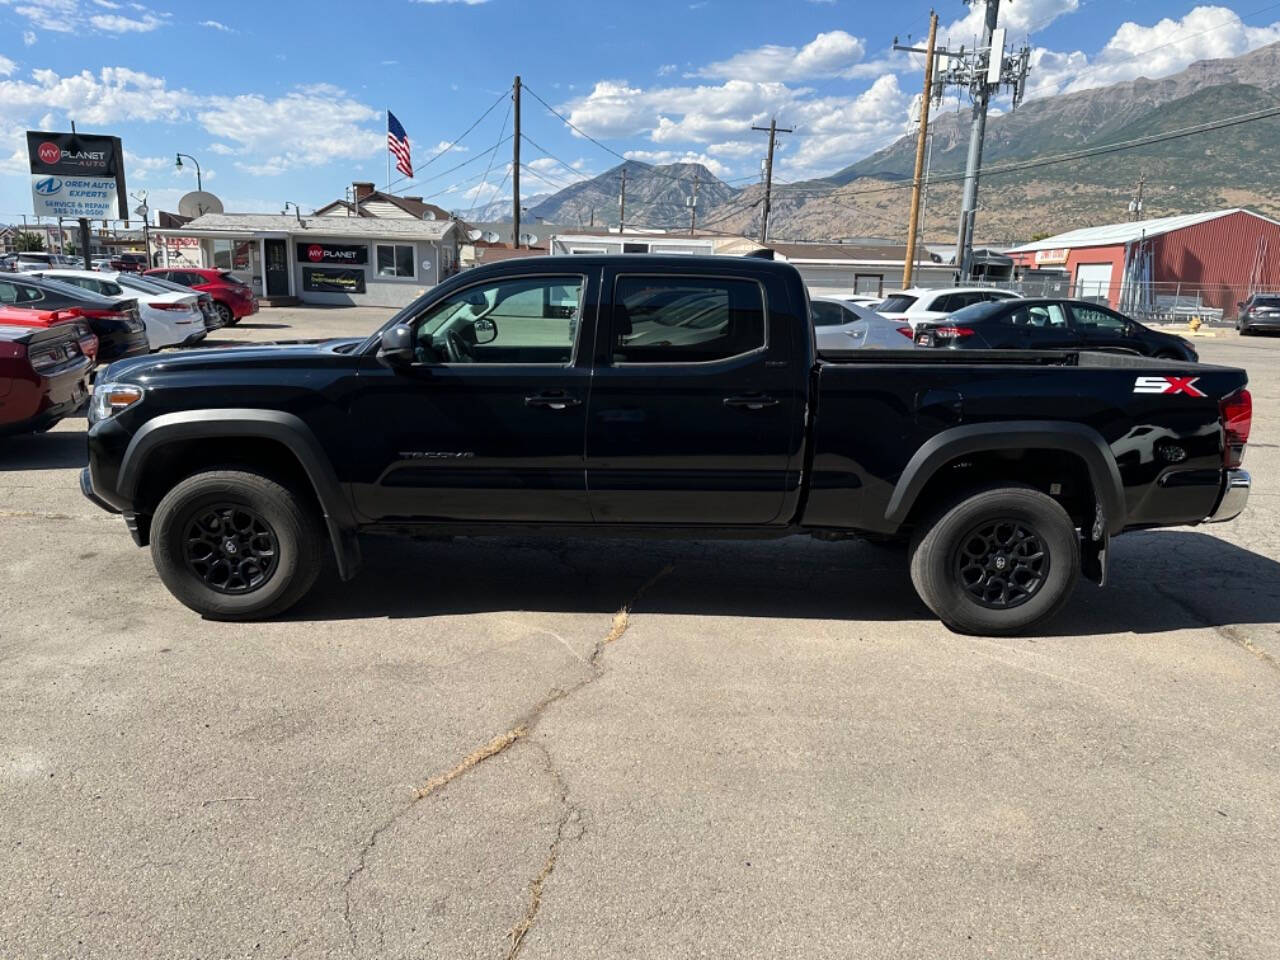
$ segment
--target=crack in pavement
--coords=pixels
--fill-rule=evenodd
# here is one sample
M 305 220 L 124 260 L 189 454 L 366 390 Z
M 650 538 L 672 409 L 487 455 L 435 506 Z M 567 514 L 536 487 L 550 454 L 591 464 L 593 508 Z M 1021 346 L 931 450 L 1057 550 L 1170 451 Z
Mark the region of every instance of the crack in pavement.
M 1213 624 L 1212 620 L 1195 607 L 1191 602 L 1158 584 L 1152 584 L 1153 588 L 1161 595 L 1201 621 L 1204 626 L 1248 652 L 1275 670 L 1280 671 L 1280 661 L 1268 651 L 1258 646 L 1234 627 Z
M 585 663 L 591 674 L 568 687 L 552 689 L 515 725 L 470 753 L 451 769 L 430 779 L 416 791 L 410 803 L 374 829 L 361 847 L 356 864 L 349 872 L 343 884 L 344 905 L 343 918 L 353 956 L 357 948 L 357 939 L 352 914 L 352 887 L 358 877 L 366 868 L 368 857 L 381 835 L 425 798 L 432 795 L 480 764 L 503 753 L 517 743 L 526 740 L 545 710 L 599 679 L 605 672 L 600 662 L 606 649 L 621 638 L 629 626 L 631 610 L 647 591 L 672 572 L 675 566 L 668 563 L 641 586 L 614 615 L 608 633 L 597 642 Z M 561 802 L 566 810 L 560 820 L 544 866 L 531 883 L 531 902 L 520 922 L 508 933 L 511 944 L 508 960 L 517 956 L 539 912 L 543 885 L 555 867 L 567 824 L 576 814 L 576 808 L 569 804 L 567 787 L 552 762 L 546 747 L 539 744 L 549 771 L 561 790 Z

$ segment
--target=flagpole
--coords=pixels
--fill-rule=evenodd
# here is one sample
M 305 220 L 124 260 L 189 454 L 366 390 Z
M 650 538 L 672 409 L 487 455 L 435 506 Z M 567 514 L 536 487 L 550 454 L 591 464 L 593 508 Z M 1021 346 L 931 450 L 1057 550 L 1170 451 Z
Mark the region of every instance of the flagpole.
M 386 145 L 387 155 L 387 172 L 386 189 L 389 194 L 390 192 L 391 178 L 391 153 L 389 144 Z M 387 131 L 390 132 L 390 112 L 388 107 L 387 112 Z

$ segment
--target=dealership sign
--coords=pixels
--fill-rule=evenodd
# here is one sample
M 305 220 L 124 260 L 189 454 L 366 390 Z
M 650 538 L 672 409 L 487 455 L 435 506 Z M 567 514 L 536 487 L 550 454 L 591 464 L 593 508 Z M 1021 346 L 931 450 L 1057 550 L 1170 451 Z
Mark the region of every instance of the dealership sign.
M 352 265 L 361 265 L 368 263 L 368 247 L 364 245 L 350 245 L 314 242 L 297 244 L 297 260 L 301 263 Z
M 99 219 L 127 219 L 125 205 L 126 192 L 121 141 L 118 137 L 27 131 L 27 137 L 34 211 L 39 216 Z
M 313 268 L 304 266 L 302 270 L 304 292 L 362 294 L 366 292 L 366 276 L 363 269 Z

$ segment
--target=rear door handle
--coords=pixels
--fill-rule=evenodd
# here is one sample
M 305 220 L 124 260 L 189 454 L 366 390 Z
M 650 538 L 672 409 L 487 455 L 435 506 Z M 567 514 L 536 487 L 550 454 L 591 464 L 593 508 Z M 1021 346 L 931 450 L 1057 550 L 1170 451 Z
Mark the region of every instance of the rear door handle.
M 723 399 L 723 405 L 729 407 L 744 408 L 750 410 L 759 410 L 777 405 L 779 401 L 772 397 L 764 395 L 751 395 L 747 396 L 731 396 Z
M 530 395 L 525 398 L 525 405 L 531 407 L 539 407 L 559 411 L 581 405 L 581 400 L 561 392 Z

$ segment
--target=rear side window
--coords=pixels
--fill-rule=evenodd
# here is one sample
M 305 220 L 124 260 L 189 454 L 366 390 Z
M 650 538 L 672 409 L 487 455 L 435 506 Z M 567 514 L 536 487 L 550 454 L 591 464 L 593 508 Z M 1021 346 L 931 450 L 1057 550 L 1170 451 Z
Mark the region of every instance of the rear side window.
M 37 288 L 0 280 L 0 304 L 16 304 L 21 305 L 38 302 L 44 299 L 44 293 Z
M 817 327 L 837 326 L 843 324 L 847 319 L 838 305 L 820 301 L 811 301 L 810 309 L 813 325 Z
M 238 285 L 244 285 L 244 281 L 234 274 L 229 272 L 224 271 L 219 274 L 219 278 L 226 283 Z
M 897 313 L 906 311 L 917 302 L 917 298 L 913 296 L 903 295 L 891 295 L 879 304 L 876 308 L 878 312 L 885 313 Z
M 621 276 L 615 284 L 612 332 L 612 358 L 614 363 L 674 363 L 715 361 L 747 353 L 765 347 L 765 315 L 762 288 L 753 281 L 736 279 Z

